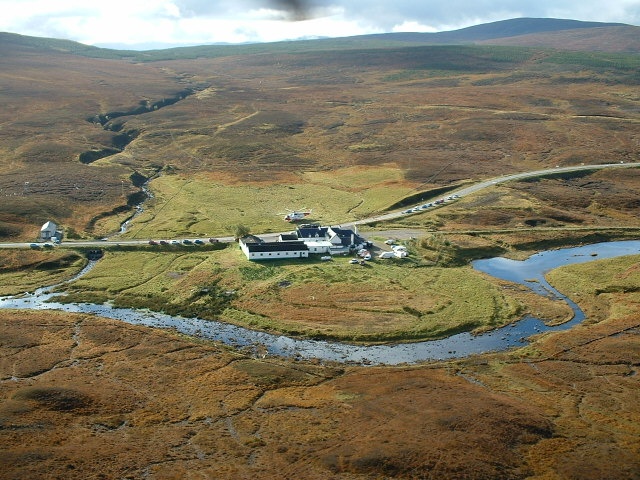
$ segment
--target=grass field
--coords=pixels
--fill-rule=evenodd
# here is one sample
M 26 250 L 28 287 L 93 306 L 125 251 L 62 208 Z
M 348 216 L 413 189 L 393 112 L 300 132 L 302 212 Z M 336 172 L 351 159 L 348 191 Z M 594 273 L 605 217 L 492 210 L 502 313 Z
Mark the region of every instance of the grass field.
M 25 292 L 31 292 L 43 286 L 49 286 L 67 280 L 80 270 L 86 263 L 85 259 L 78 253 L 66 250 L 36 250 L 22 250 L 16 249 L 0 251 L 0 295 L 13 295 Z
M 411 188 L 403 181 L 401 169 L 391 166 L 378 167 L 356 167 L 334 170 L 330 172 L 306 172 L 284 184 L 262 182 L 251 185 L 227 184 L 223 176 L 217 177 L 212 174 L 203 174 L 191 177 L 176 175 L 165 175 L 150 182 L 155 197 L 145 204 L 145 212 L 136 219 L 126 237 L 137 238 L 177 237 L 186 235 L 211 236 L 233 236 L 236 225 L 243 224 L 256 233 L 285 231 L 294 228 L 282 219 L 291 210 L 312 209 L 312 215 L 306 220 L 325 224 L 353 220 L 380 212 L 409 193 Z
M 575 265 L 563 267 L 547 274 L 548 280 L 570 298 L 579 304 L 584 311 L 589 323 L 595 323 L 606 318 L 621 318 L 635 313 L 640 305 L 640 255 L 636 255 L 607 260 L 595 261 L 582 265 Z M 623 303 L 616 301 L 615 297 L 623 296 L 628 300 Z

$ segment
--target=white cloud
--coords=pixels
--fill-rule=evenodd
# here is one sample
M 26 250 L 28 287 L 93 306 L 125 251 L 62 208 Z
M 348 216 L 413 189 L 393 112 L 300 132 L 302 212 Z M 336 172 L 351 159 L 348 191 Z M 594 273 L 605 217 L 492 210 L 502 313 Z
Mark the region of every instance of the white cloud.
M 391 31 L 394 32 L 435 32 L 438 30 L 434 27 L 428 26 L 420 23 L 416 21 L 404 21 L 402 24 L 396 25 L 392 27 Z
M 511 0 L 425 0 L 313 0 L 290 2 L 279 0 L 113 0 L 99 2 L 76 0 L 0 0 L 0 30 L 36 36 L 66 38 L 89 44 L 133 45 L 140 44 L 187 45 L 222 42 L 241 43 L 316 37 L 335 37 L 394 31 L 409 31 L 428 32 L 460 28 L 476 24 L 521 16 L 571 18 L 579 20 L 606 21 L 640 24 L 640 0 L 599 0 L 539 0 L 535 2 L 515 2 Z M 285 10 L 286 4 L 304 4 L 307 8 L 296 10 Z

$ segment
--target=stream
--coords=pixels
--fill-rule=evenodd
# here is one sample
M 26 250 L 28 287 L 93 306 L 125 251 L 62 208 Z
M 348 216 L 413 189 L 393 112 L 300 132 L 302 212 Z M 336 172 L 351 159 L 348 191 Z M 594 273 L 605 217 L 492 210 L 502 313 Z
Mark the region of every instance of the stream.
M 473 268 L 499 278 L 525 285 L 537 293 L 566 301 L 574 311 L 574 317 L 563 325 L 547 327 L 541 319 L 528 315 L 518 321 L 497 329 L 477 335 L 466 332 L 454 335 L 440 340 L 368 346 L 326 341 L 298 339 L 256 331 L 220 322 L 175 316 L 144 310 L 114 307 L 108 304 L 73 303 L 68 305 L 50 300 L 60 293 L 53 293 L 54 286 L 41 288 L 32 293 L 0 298 L 0 308 L 44 310 L 59 310 L 68 312 L 93 314 L 133 324 L 159 328 L 172 329 L 184 334 L 222 342 L 244 350 L 253 355 L 271 355 L 302 359 L 314 359 L 364 365 L 391 365 L 457 358 L 493 351 L 500 351 L 515 347 L 524 346 L 531 335 L 544 332 L 566 330 L 583 321 L 585 316 L 577 305 L 552 287 L 544 278 L 544 274 L 550 270 L 561 266 L 626 255 L 640 254 L 640 241 L 616 241 L 547 251 L 536 254 L 523 261 L 510 260 L 500 257 L 473 262 Z M 65 283 L 73 281 L 91 269 L 95 262 L 90 262 L 80 274 Z

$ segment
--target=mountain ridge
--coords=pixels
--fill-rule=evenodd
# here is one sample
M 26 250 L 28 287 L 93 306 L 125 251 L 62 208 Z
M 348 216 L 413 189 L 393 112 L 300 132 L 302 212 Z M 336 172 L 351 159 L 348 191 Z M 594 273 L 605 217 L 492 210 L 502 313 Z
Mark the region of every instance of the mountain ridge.
M 640 27 L 622 23 L 591 22 L 567 19 L 521 17 L 476 25 L 455 30 L 429 33 L 413 32 L 400 32 L 317 39 L 295 40 L 266 43 L 236 44 L 207 44 L 192 46 L 183 46 L 153 50 L 125 50 L 97 47 L 70 40 L 28 36 L 0 31 L 0 52 L 7 48 L 39 49 L 68 53 L 96 58 L 129 58 L 141 61 L 184 57 L 186 52 L 191 56 L 224 56 L 248 53 L 262 53 L 275 50 L 292 51 L 332 49 L 366 48 L 409 45 L 427 45 L 494 44 L 528 46 L 546 46 L 559 49 L 600 50 L 600 40 L 606 36 L 606 51 L 624 53 L 640 53 Z M 593 41 L 584 41 L 585 37 Z
M 590 22 L 566 19 L 522 17 L 507 20 L 503 20 L 475 25 L 456 30 L 428 33 L 404 33 L 378 34 L 384 36 L 389 35 L 414 41 L 429 38 L 438 43 L 449 43 L 472 42 L 525 35 L 544 32 L 552 32 L 590 28 L 600 28 L 630 25 L 619 23 Z M 371 37 L 376 35 L 367 35 Z

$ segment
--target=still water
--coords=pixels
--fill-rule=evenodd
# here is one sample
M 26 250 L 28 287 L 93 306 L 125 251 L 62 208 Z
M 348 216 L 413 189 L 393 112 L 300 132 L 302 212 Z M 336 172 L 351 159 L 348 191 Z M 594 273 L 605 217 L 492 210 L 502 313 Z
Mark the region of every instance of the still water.
M 440 340 L 386 345 L 362 346 L 337 342 L 297 339 L 255 331 L 219 322 L 174 316 L 143 310 L 113 307 L 108 304 L 67 304 L 49 301 L 54 295 L 47 287 L 30 294 L 0 298 L 0 308 L 47 310 L 53 309 L 70 312 L 89 313 L 133 324 L 161 328 L 171 328 L 184 334 L 213 340 L 244 349 L 251 353 L 360 364 L 384 364 L 391 365 L 462 357 L 490 351 L 499 351 L 526 344 L 527 337 L 537 333 L 569 329 L 584 320 L 584 314 L 578 306 L 548 284 L 544 277 L 545 272 L 560 266 L 625 255 L 640 254 L 640 241 L 620 241 L 603 243 L 543 252 L 534 255 L 522 262 L 499 257 L 473 262 L 473 268 L 502 279 L 523 284 L 537 293 L 562 299 L 570 305 L 574 312 L 573 320 L 555 327 L 547 327 L 541 319 L 526 316 L 519 321 L 501 328 L 478 335 L 462 333 Z

